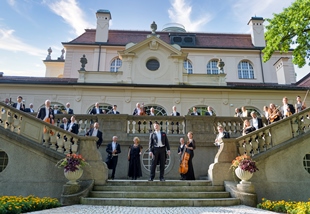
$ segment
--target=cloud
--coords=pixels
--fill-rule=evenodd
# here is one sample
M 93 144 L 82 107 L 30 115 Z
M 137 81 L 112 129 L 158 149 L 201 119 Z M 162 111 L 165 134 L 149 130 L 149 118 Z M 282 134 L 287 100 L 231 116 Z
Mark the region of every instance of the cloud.
M 14 6 L 16 2 L 15 0 L 7 0 L 7 1 L 10 6 Z
M 190 4 L 185 2 L 185 0 L 173 0 L 172 5 L 172 9 L 171 7 L 168 11 L 169 17 L 173 23 L 174 22 L 179 23 L 185 26 L 186 31 L 199 31 L 202 27 L 204 25 L 209 22 L 212 18 L 213 17 L 209 14 L 205 14 L 196 20 L 191 20 L 192 11 L 192 7 Z
M 42 57 L 47 54 L 47 51 L 44 51 L 35 47 L 29 45 L 25 43 L 21 40 L 13 35 L 14 31 L 13 29 L 8 30 L 4 29 L 0 29 L 0 49 L 11 51 L 22 52 L 26 53 L 30 55 L 38 56 Z
M 80 8 L 76 0 L 57 0 L 59 1 L 46 2 L 46 3 L 51 10 L 56 14 L 63 18 L 65 22 L 71 26 L 74 30 L 76 35 L 80 35 L 84 33 L 84 29 L 88 28 L 93 27 L 93 25 L 88 23 L 84 18 L 84 14 L 82 10 Z

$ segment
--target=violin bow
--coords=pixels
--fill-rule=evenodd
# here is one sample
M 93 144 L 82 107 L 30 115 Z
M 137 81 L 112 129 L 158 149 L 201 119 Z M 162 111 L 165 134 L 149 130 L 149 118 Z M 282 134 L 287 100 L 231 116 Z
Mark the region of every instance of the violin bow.
M 308 89 L 305 96 L 303 101 L 302 104 L 306 102 L 305 101 L 309 92 L 309 89 Z

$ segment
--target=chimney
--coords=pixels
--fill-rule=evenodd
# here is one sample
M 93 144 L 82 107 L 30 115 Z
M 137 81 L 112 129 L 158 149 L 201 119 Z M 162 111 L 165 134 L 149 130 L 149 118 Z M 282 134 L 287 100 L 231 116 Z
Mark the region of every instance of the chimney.
M 263 25 L 264 19 L 261 17 L 253 17 L 249 20 L 248 25 L 252 26 L 251 27 L 251 34 L 252 44 L 256 47 L 265 47 L 264 27 Z
M 296 82 L 294 67 L 293 67 L 289 57 L 280 57 L 278 61 L 273 64 L 274 68 L 275 68 L 278 81 L 278 84 L 291 84 Z
M 111 15 L 109 11 L 107 10 L 99 9 L 96 14 L 97 20 L 96 35 L 95 42 L 100 42 L 98 43 L 106 42 L 108 41 L 109 25 L 109 20 L 111 20 Z

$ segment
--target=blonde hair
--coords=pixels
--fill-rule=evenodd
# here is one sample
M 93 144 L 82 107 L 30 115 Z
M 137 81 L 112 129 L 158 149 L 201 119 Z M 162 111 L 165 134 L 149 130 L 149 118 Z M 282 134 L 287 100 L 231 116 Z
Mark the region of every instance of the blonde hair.
M 137 140 L 139 144 L 140 140 L 138 137 L 134 137 L 133 140 L 133 141 Z

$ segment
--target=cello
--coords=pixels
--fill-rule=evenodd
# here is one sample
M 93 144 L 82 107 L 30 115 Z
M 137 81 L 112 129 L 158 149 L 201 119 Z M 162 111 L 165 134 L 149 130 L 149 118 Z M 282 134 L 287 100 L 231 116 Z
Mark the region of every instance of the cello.
M 181 162 L 179 168 L 179 173 L 182 174 L 186 174 L 188 171 L 188 161 L 190 157 L 190 155 L 187 151 L 186 153 L 186 149 L 185 147 L 182 155 Z M 189 145 L 189 142 L 187 142 L 187 145 Z
M 54 119 L 50 117 L 52 116 L 50 115 L 51 116 L 45 119 L 44 120 L 44 121 L 53 125 L 54 125 Z M 47 132 L 47 128 L 45 127 L 43 131 L 45 134 Z M 53 135 L 54 135 L 54 133 L 51 129 L 50 131 L 50 134 Z

